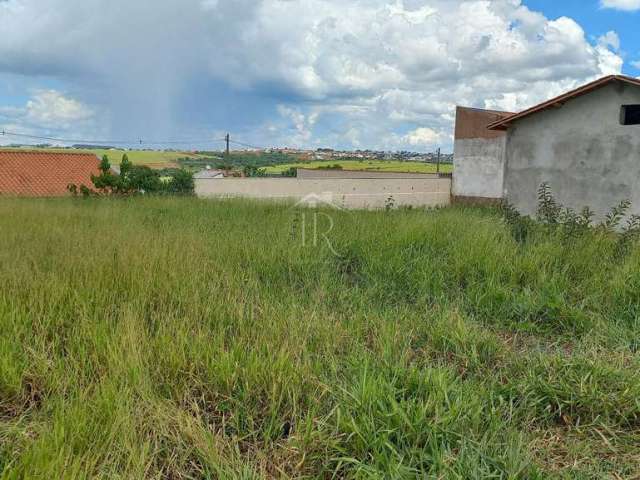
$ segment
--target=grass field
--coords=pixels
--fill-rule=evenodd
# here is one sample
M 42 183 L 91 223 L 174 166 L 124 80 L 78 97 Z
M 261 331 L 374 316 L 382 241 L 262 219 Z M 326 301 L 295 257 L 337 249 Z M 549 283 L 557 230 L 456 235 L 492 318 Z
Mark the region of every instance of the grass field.
M 315 168 L 324 167 L 337 164 L 342 166 L 343 170 L 366 171 L 393 172 L 412 173 L 435 173 L 437 169 L 436 164 L 420 162 L 387 161 L 369 160 L 341 160 L 337 159 L 328 161 L 318 161 L 295 163 L 274 166 L 266 168 L 266 172 L 270 174 L 276 174 L 281 173 L 291 168 Z M 453 165 L 449 164 L 441 164 L 441 172 L 446 173 L 452 172 Z
M 242 479 L 279 478 L 411 479 L 416 478 L 460 479 L 637 478 L 640 471 L 638 448 L 640 437 L 640 252 L 618 259 L 611 238 L 596 234 L 571 240 L 536 234 L 518 244 L 497 214 L 487 210 L 345 212 L 325 211 L 317 218 L 319 234 L 328 230 L 329 216 L 335 225 L 328 237 L 313 241 L 314 212 L 266 204 L 149 198 L 121 200 L 0 200 L 0 478 Z
M 124 153 L 127 153 L 130 161 L 134 164 L 140 165 L 157 164 L 173 164 L 180 158 L 192 158 L 194 159 L 205 158 L 201 155 L 195 154 L 191 152 L 175 152 L 153 151 L 138 151 L 134 150 L 130 151 L 95 150 L 91 150 L 90 153 L 94 153 L 100 157 L 105 154 L 109 156 L 110 160 L 116 164 L 119 164 Z
M 126 151 L 122 150 L 98 150 L 100 149 L 91 150 L 61 149 L 51 148 L 49 149 L 39 149 L 54 152 L 87 153 L 91 153 L 101 158 L 105 154 L 108 156 L 112 164 L 117 165 L 119 164 L 125 152 L 128 156 L 130 161 L 136 165 L 151 165 L 158 166 L 174 164 L 180 158 L 186 157 L 196 159 L 205 158 L 204 156 L 188 152 L 171 152 L 157 151 L 135 150 Z

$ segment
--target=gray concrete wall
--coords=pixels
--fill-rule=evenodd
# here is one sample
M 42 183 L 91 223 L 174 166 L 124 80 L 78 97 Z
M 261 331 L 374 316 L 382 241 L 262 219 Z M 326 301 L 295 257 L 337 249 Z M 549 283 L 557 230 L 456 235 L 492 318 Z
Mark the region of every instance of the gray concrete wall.
M 506 136 L 495 138 L 456 139 L 454 145 L 454 164 L 453 187 L 452 192 L 454 196 L 496 199 L 502 198 L 503 190 L 503 178 L 504 172 Z
M 333 179 L 337 178 L 350 179 L 413 179 L 440 178 L 437 174 L 410 173 L 394 172 L 359 171 L 342 170 L 316 169 L 303 169 L 299 168 L 297 171 L 297 178 L 302 179 L 316 179 L 329 178 Z
M 549 109 L 514 122 L 509 130 L 506 147 L 505 194 L 509 201 L 523 213 L 534 214 L 537 207 L 537 190 L 541 183 L 549 182 L 555 196 L 564 205 L 578 210 L 587 205 L 601 215 L 621 200 L 628 199 L 632 201 L 634 213 L 640 213 L 640 126 L 620 126 L 620 109 L 622 104 L 640 104 L 640 88 L 616 83 L 569 101 L 562 107 Z
M 447 178 L 395 179 L 314 179 L 278 178 L 245 178 L 241 179 L 195 179 L 196 195 L 205 198 L 219 198 L 240 197 L 280 201 L 301 202 L 311 205 L 329 203 L 341 208 L 366 209 L 384 208 L 389 198 L 393 197 L 395 206 L 433 207 L 449 205 L 450 201 L 451 180 Z
M 505 132 L 487 130 L 487 125 L 509 115 L 509 113 L 462 107 L 457 107 L 456 112 L 454 151 L 454 168 L 452 194 L 456 197 L 479 199 L 501 199 L 503 192 L 503 178 L 505 159 L 505 150 L 506 136 Z

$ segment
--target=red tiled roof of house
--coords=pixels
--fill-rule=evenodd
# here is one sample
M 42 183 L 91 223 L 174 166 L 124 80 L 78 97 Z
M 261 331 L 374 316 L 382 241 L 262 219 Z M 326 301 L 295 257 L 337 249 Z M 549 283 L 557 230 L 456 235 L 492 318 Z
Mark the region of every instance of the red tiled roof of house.
M 68 184 L 84 185 L 92 189 L 91 175 L 98 175 L 100 160 L 92 154 L 38 151 L 0 151 L 0 196 L 49 197 L 69 195 Z

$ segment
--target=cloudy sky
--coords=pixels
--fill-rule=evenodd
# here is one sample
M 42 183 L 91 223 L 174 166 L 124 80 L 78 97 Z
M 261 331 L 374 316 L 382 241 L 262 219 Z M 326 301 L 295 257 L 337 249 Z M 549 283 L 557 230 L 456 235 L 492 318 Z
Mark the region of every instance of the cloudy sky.
M 640 0 L 0 0 L 0 129 L 11 132 L 83 140 L 189 141 L 185 148 L 221 147 L 212 141 L 229 131 L 234 139 L 253 145 L 429 151 L 439 146 L 450 151 L 455 104 L 516 111 L 602 75 L 621 73 L 640 77 Z M 0 144 L 23 141 L 4 135 Z

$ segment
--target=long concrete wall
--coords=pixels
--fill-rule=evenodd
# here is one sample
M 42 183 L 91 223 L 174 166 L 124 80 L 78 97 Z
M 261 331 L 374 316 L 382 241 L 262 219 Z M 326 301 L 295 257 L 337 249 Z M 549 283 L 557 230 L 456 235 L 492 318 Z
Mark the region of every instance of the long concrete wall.
M 514 206 L 524 213 L 533 214 L 537 207 L 537 190 L 541 183 L 549 182 L 555 196 L 563 204 L 578 210 L 587 205 L 601 215 L 622 199 L 632 200 L 634 213 L 640 213 L 640 126 L 624 126 L 620 124 L 620 108 L 626 104 L 640 104 L 640 88 L 619 84 L 613 84 L 569 101 L 563 106 L 538 113 L 515 122 L 510 128 L 506 146 L 505 195 Z
M 331 204 L 339 208 L 368 209 L 384 208 L 392 197 L 394 206 L 436 207 L 449 205 L 450 201 L 451 180 L 447 178 L 401 179 L 320 179 L 274 178 L 247 178 L 245 179 L 195 179 L 195 188 L 197 196 L 205 198 L 219 198 L 240 197 L 280 201 L 299 202 L 313 206 L 317 204 Z
M 438 174 L 411 173 L 393 172 L 365 171 L 355 171 L 335 169 L 305 169 L 299 168 L 297 171 L 297 179 L 334 179 L 338 178 L 345 179 L 416 179 L 439 178 Z
M 487 130 L 487 125 L 508 115 L 508 113 L 468 108 L 458 107 L 456 111 L 456 120 L 454 150 L 454 169 L 452 193 L 456 197 L 486 199 L 500 199 L 503 195 L 503 190 L 506 136 L 505 132 Z

